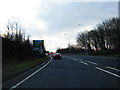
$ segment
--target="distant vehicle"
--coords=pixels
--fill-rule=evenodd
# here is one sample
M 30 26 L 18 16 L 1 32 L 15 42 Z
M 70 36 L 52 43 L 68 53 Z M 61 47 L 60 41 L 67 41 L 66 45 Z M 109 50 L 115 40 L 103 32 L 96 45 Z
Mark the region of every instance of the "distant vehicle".
M 62 57 L 63 56 L 59 53 L 54 53 L 53 55 L 53 59 L 61 59 Z
M 52 55 L 55 53 L 51 52 Z

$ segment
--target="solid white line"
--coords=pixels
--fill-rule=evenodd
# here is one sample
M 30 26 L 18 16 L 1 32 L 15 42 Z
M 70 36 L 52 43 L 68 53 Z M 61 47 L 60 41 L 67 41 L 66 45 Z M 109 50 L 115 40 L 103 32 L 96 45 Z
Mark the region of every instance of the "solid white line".
M 105 70 L 98 67 L 94 67 L 97 69 L 103 71 L 112 75 L 120 78 L 120 76 L 111 72 Z
M 52 58 L 51 59 L 47 64 L 46 64 L 42 67 L 40 68 L 36 71 L 21 81 L 15 85 L 10 88 L 9 90 L 11 90 L 17 87 L 27 80 L 38 72 L 44 68 L 51 62 Z
M 120 71 L 120 70 L 112 67 L 106 66 L 106 68 L 112 69 L 118 71 Z
M 82 61 L 79 61 L 82 63 L 86 65 L 87 65 L 89 64 Z

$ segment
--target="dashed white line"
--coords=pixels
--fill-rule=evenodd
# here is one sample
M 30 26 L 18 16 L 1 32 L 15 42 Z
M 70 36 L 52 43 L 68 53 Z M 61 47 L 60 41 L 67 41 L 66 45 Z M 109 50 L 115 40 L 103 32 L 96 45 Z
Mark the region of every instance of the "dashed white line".
M 78 60 L 82 60 L 84 59 L 80 59 Z
M 82 61 L 79 61 L 82 63 L 86 65 L 87 65 L 89 64 Z
M 73 60 L 78 61 L 77 59 L 73 58 Z
M 106 68 L 112 69 L 116 71 L 120 71 L 120 70 L 112 67 L 106 66 Z
M 98 67 L 94 67 L 97 69 L 110 74 L 112 75 L 120 78 L 120 76 L 111 72 L 108 71 L 100 68 Z
M 89 61 L 87 61 L 87 62 L 97 65 L 97 63 Z
M 110 74 L 112 75 L 120 78 L 120 76 L 116 74 L 103 69 L 102 69 L 98 67 L 94 67 L 97 69 Z M 82 59 L 79 59 L 80 62 L 86 65 L 90 65 L 88 63 L 89 63 L 96 65 L 97 65 L 97 63 L 89 61 L 84 62 L 83 61 Z M 120 70 L 115 68 L 106 66 L 106 68 L 112 69 L 118 71 L 120 71 Z M 78 61 L 77 59 L 73 58 L 72 58 L 73 60 Z M 71 57 L 67 57 L 70 59 Z M 89 62 L 87 63 L 85 62 Z
M 44 68 L 51 62 L 52 58 L 51 59 L 51 60 L 46 64 L 42 67 L 30 75 L 18 83 L 10 88 L 9 90 L 11 90 L 17 87 L 27 80 L 38 72 Z

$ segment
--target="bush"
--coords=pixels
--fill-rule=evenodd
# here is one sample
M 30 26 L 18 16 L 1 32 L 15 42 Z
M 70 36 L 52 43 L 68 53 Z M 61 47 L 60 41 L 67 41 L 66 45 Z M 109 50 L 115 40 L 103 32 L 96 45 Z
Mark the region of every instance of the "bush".
M 33 56 L 32 46 L 27 42 L 26 41 L 24 42 L 13 41 L 9 39 L 3 38 L 2 39 L 2 52 L 3 64 L 4 64 L 10 60 L 14 59 L 15 58 L 20 61 L 24 61 L 24 60 Z

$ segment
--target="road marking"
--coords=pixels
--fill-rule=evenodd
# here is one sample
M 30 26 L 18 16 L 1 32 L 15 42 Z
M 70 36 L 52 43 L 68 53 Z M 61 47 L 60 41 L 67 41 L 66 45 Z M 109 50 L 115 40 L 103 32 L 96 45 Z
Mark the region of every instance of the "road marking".
M 112 69 L 118 71 L 120 71 L 120 70 L 112 67 L 106 66 L 106 68 Z
M 79 59 L 79 61 L 85 61 L 83 59 Z
M 77 59 L 73 58 L 73 60 L 78 61 Z
M 80 59 L 78 60 L 82 60 L 84 59 Z
M 100 68 L 98 67 L 94 67 L 97 69 L 103 71 L 112 75 L 120 78 L 120 76 L 111 72 L 108 71 Z
M 87 62 L 97 65 L 97 63 L 89 61 L 87 61 Z
M 7 90 L 11 90 L 17 87 L 27 80 L 38 72 L 40 71 L 44 68 L 51 62 L 52 58 L 51 59 L 47 64 L 46 64 L 42 67 L 40 68 L 36 71 L 21 81 L 15 85 L 13 86 L 9 89 Z
M 87 65 L 89 64 L 82 61 L 79 61 L 82 63 L 86 65 Z

